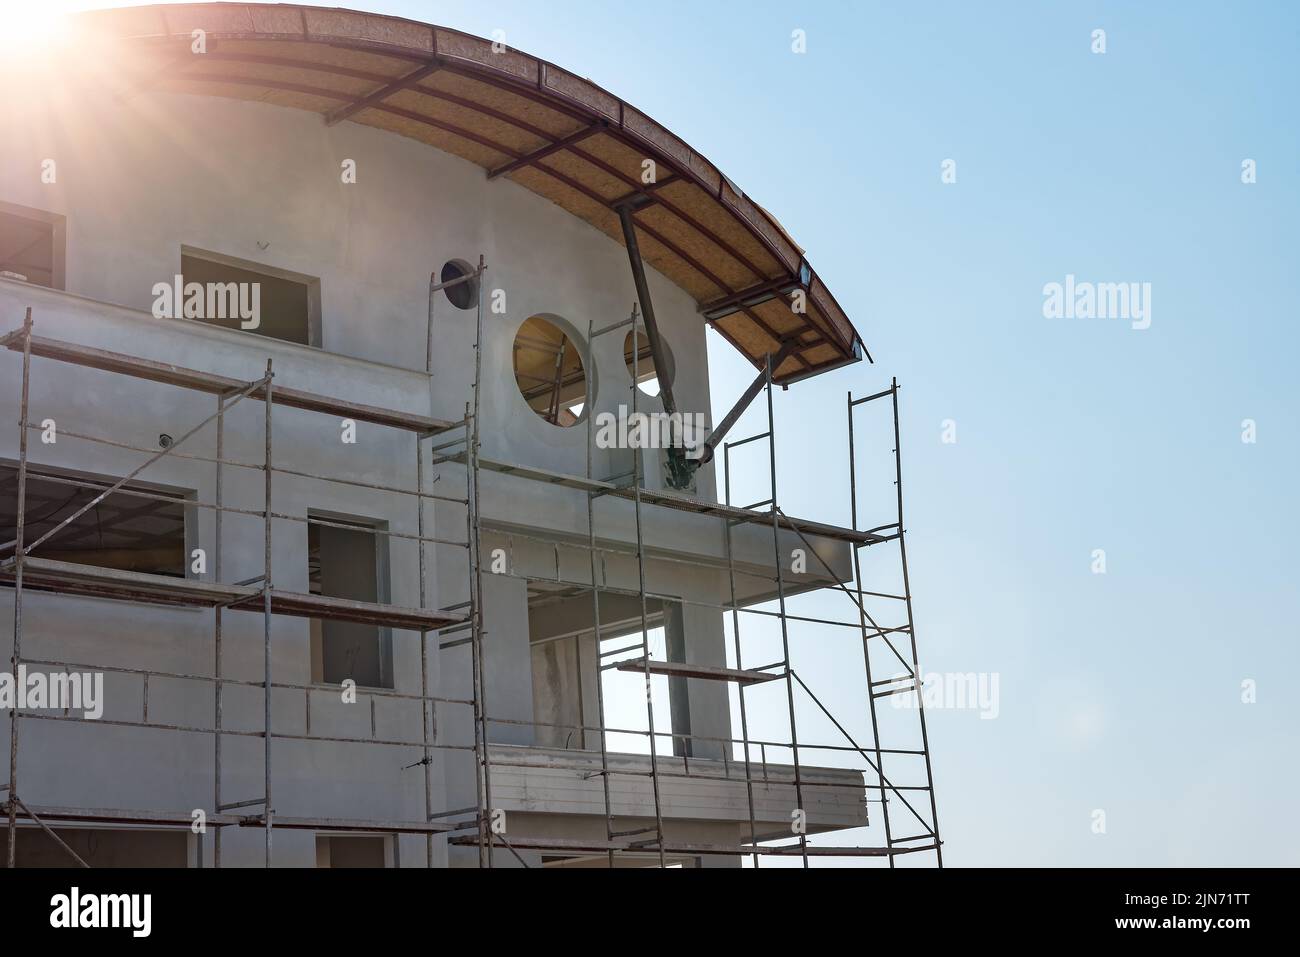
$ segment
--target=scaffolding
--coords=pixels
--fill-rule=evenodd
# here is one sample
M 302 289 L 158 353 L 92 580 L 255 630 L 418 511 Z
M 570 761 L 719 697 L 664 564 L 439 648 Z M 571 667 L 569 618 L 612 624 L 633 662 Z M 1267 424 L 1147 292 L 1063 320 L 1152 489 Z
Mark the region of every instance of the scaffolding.
M 739 856 L 758 866 L 764 857 L 797 857 L 805 868 L 816 857 L 881 858 L 892 868 L 901 855 L 930 852 L 943 865 L 905 551 L 897 381 L 880 393 L 846 400 L 852 525 L 846 527 L 792 518 L 778 504 L 772 355 L 755 383 L 766 393 L 766 431 L 721 445 L 726 487 L 722 504 L 678 491 L 646 488 L 644 452 L 634 444 L 630 480 L 594 475 L 594 376 L 586 376 L 586 474 L 577 476 L 490 460 L 481 455 L 480 411 L 484 260 L 475 269 L 446 283 L 431 277 L 426 368 L 431 390 L 435 293 L 461 282 L 474 282 L 477 298 L 472 396 L 458 422 L 378 408 L 279 386 L 269 358 L 263 377 L 248 382 L 34 335 L 30 308 L 22 327 L 0 338 L 0 345 L 22 354 L 16 538 L 0 547 L 0 581 L 11 583 L 14 600 L 12 675 L 24 664 L 93 669 L 133 676 L 143 682 L 141 720 L 101 719 L 90 723 L 211 735 L 213 745 L 212 866 L 223 866 L 221 834 L 229 827 L 263 830 L 264 865 L 272 866 L 274 829 L 424 836 L 427 866 L 435 863 L 435 841 L 477 849 L 479 867 L 495 867 L 500 851 L 529 867 L 521 852 L 598 856 L 613 866 L 708 856 Z M 591 594 L 598 723 L 561 724 L 493 716 L 485 696 L 482 537 L 479 478 L 482 471 L 579 492 L 586 500 L 586 542 L 558 541 L 543 531 L 510 535 L 557 549 L 555 585 Z M 30 397 L 33 358 L 105 371 L 217 397 L 213 414 L 160 451 L 61 428 L 60 435 L 148 455 L 143 464 L 109 487 L 69 478 L 58 481 L 99 491 L 92 501 L 29 543 L 24 526 L 29 465 Z M 274 508 L 273 479 L 279 473 L 402 495 L 416 503 L 416 534 L 387 530 L 378 534 L 414 541 L 418 557 L 419 607 L 340 599 L 278 588 L 273 577 L 272 546 L 277 523 L 309 520 Z M 215 500 L 186 499 L 186 505 L 214 513 L 213 582 L 58 561 L 32 553 L 108 495 L 163 498 L 128 485 L 149 467 L 168 455 L 212 466 Z M 23 591 L 33 587 L 57 593 L 211 609 L 213 665 L 210 674 L 116 667 L 23 656 Z M 420 693 L 368 687 L 373 731 L 369 737 L 311 733 L 311 696 L 322 686 L 272 680 L 271 643 L 276 615 L 377 625 L 419 637 Z M 284 739 L 417 749 L 423 776 L 424 820 L 345 819 L 281 814 L 273 802 L 273 744 Z M 598 739 L 599 764 L 550 762 L 549 767 L 600 777 L 605 839 L 511 837 L 495 813 L 491 769 L 512 765 L 508 756 L 493 756 L 492 730 L 512 726 L 577 733 L 593 762 L 586 736 Z M 276 405 L 393 428 L 414 438 L 415 488 L 298 472 L 276 464 L 272 439 Z M 794 667 L 792 640 L 802 624 L 856 629 L 861 638 L 870 739 L 859 744 Z M 779 835 L 759 830 L 755 789 L 793 790 L 797 813 L 815 788 L 847 789 L 878 808 L 886 840 L 875 847 L 811 844 L 805 828 Z M 655 593 L 648 585 L 645 525 L 657 508 L 692 513 L 717 524 L 724 553 L 722 563 L 705 555 L 657 555 L 652 560 L 727 572 L 728 599 L 712 602 Z M 35 713 L 15 707 L 11 714 L 9 780 L 4 786 L 9 866 L 14 867 L 19 820 L 39 827 L 82 866 L 88 866 L 49 826 L 61 822 L 189 828 L 194 818 L 186 812 L 42 805 L 20 791 L 19 723 L 35 720 L 91 721 L 79 715 Z M 661 785 L 682 779 L 719 780 L 745 786 L 748 837 L 732 843 L 697 843 L 669 838 Z M 855 455 L 854 415 L 869 403 L 887 399 L 892 410 L 897 516 L 890 524 L 860 530 Z M 651 652 L 649 603 L 670 602 L 709 608 L 730 619 L 732 668 L 658 659 Z M 735 690 L 741 735 L 721 737 L 657 729 L 651 677 L 724 682 Z M 802 545 L 853 609 L 852 621 L 801 615 L 786 607 L 789 587 L 783 568 L 791 536 Z M 148 720 L 149 680 L 180 679 L 210 684 L 215 694 L 211 727 Z M 223 583 L 223 515 L 261 519 L 264 555 L 262 574 L 251 580 Z M 772 530 L 771 599 L 741 603 L 736 576 L 754 579 L 758 571 L 737 569 L 732 536 L 740 525 Z M 262 681 L 226 676 L 222 638 L 228 612 L 262 615 Z M 223 793 L 223 742 L 232 737 L 263 739 L 263 794 L 251 796 Z M 453 547 L 465 552 L 468 600 L 449 607 L 429 608 L 427 546 Z M 646 690 L 646 729 L 612 727 L 607 720 L 603 675 L 610 670 L 640 674 Z M 449 810 L 434 807 L 433 753 L 473 755 L 475 806 Z M 226 418 L 236 403 L 264 403 L 264 453 L 260 463 L 225 458 Z M 770 495 L 744 508 L 732 504 L 732 452 L 755 441 L 767 445 Z M 749 691 L 773 681 L 784 686 L 789 740 L 751 737 Z M 432 694 L 430 687 L 429 643 L 438 651 L 470 645 L 470 698 Z M 876 702 L 896 694 L 914 694 L 921 747 L 886 747 Z M 605 652 L 602 645 L 601 596 L 634 598 L 639 607 L 639 643 Z M 382 737 L 373 733 L 376 698 L 419 702 L 422 732 L 417 740 Z M 654 817 L 631 829 L 617 827 L 612 782 L 622 775 L 649 782 Z M 902 570 L 901 595 L 865 589 L 861 549 L 896 543 Z M 752 616 L 777 620 L 782 658 L 758 668 L 748 664 L 742 622 Z M 634 305 L 629 318 L 602 328 L 588 327 L 587 357 L 600 336 L 627 329 L 633 336 L 631 409 L 637 412 L 641 330 L 655 343 L 657 332 Z M 260 688 L 264 705 L 261 730 L 226 726 L 223 693 L 227 687 Z M 233 507 L 225 501 L 223 476 L 229 468 L 264 472 L 262 508 Z M 635 542 L 604 541 L 598 534 L 597 502 L 630 502 Z M 809 753 L 833 754 L 863 761 L 862 783 L 817 780 L 806 763 Z M 843 742 L 800 740 L 795 701 L 806 700 L 835 727 Z M 436 709 L 440 706 L 469 709 L 473 741 L 454 743 L 438 739 Z M 274 693 L 302 694 L 305 734 L 274 727 L 271 702 Z M 432 506 L 464 510 L 465 540 L 431 535 L 426 510 Z M 648 748 L 648 768 L 611 761 L 611 734 L 642 736 Z M 845 583 L 813 546 L 810 536 L 847 544 L 852 552 L 852 581 Z M 605 563 L 612 555 L 636 560 L 637 588 L 611 585 Z M 586 551 L 587 581 L 560 576 L 559 549 Z M 435 493 L 428 470 L 463 470 L 464 495 Z M 216 427 L 213 456 L 178 449 L 208 426 Z M 878 599 L 903 609 L 903 622 L 884 625 L 867 605 Z M 722 750 L 722 770 L 692 757 L 692 743 Z M 902 666 L 902 677 L 880 678 L 882 655 Z M 772 767 L 768 752 L 790 753 L 792 764 Z M 921 759 L 924 777 L 893 769 Z M 908 837 L 895 837 L 899 814 L 906 814 Z

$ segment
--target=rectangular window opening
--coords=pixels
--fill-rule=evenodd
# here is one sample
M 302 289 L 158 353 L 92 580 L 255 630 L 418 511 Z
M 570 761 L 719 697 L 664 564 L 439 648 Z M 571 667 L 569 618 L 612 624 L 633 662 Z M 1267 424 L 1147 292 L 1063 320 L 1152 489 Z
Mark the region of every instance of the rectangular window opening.
M 318 868 L 383 868 L 388 866 L 388 839 L 383 836 L 356 835 L 316 836 L 316 860 Z
M 176 315 L 184 315 L 193 320 L 320 348 L 320 282 L 318 278 L 246 260 L 182 246 L 181 273 L 185 289 L 195 282 L 204 289 L 202 316 L 189 315 L 182 309 L 189 292 L 173 307 Z
M 35 557 L 92 566 L 184 578 L 186 574 L 186 501 L 182 493 L 130 482 L 61 529 L 33 553 Z M 30 545 L 108 489 L 116 480 L 29 466 L 25 494 L 25 542 Z M 14 465 L 0 463 L 0 560 L 13 555 L 17 526 L 17 500 L 18 468 Z
M 603 691 L 607 727 L 638 729 L 646 724 L 643 678 L 639 675 L 606 668 L 614 662 L 641 657 L 641 602 L 634 596 L 600 591 L 601 637 L 599 650 L 595 642 L 594 609 L 590 589 L 537 579 L 527 581 L 530 650 L 534 714 L 534 744 L 539 747 L 594 750 L 600 748 L 598 700 Z M 664 658 L 661 602 L 648 599 L 646 608 L 652 657 Z M 609 733 L 606 740 L 611 750 L 638 753 L 648 750 L 648 738 L 637 734 Z M 667 678 L 653 676 L 652 685 L 656 710 L 667 706 Z
M 56 289 L 65 289 L 65 217 L 0 201 L 0 277 L 21 281 Z
M 376 524 L 311 512 L 308 517 L 308 572 L 310 593 L 329 597 L 376 603 L 388 603 L 387 538 Z M 351 678 L 358 687 L 394 688 L 390 630 L 379 626 L 350 622 L 314 619 L 311 625 L 313 682 L 337 685 Z
M 92 868 L 186 868 L 189 863 L 188 832 L 138 829 L 67 827 L 54 826 L 53 830 L 64 843 Z M 22 827 L 18 833 L 16 845 L 16 865 L 21 868 L 74 868 L 79 866 L 74 858 L 48 834 L 36 827 Z M 0 828 L 0 855 L 7 854 L 7 832 Z

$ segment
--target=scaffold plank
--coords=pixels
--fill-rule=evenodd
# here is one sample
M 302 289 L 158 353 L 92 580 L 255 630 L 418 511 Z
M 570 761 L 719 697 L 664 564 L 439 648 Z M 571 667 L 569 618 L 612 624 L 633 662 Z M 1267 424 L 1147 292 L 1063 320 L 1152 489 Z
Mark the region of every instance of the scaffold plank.
M 24 559 L 24 585 L 67 594 L 196 607 L 225 607 L 237 610 L 262 611 L 262 589 L 257 586 L 210 583 L 175 577 L 57 561 L 27 555 Z M 463 614 L 427 609 L 417 609 L 271 589 L 271 612 L 280 615 L 362 623 L 404 629 L 428 631 L 467 621 Z M 0 581 L 12 581 L 14 564 L 11 560 L 0 567 Z
M 703 501 L 682 493 L 642 488 L 639 495 L 642 503 L 745 523 L 770 525 L 774 518 L 771 510 L 753 510 Z M 633 500 L 636 492 L 630 487 L 537 468 L 520 466 L 491 460 L 480 457 L 477 462 L 481 468 L 542 483 Z M 858 544 L 876 544 L 893 539 L 895 535 L 883 535 L 808 520 L 777 515 L 778 526 L 826 538 Z M 464 462 L 464 452 L 446 456 L 446 461 Z
M 37 336 L 32 336 L 31 355 L 212 394 L 222 394 L 247 387 L 247 381 L 186 368 L 176 365 Z M 434 434 L 457 427 L 459 423 L 347 401 L 277 385 L 272 391 L 272 400 L 275 404 L 338 416 L 423 434 Z M 0 341 L 9 350 L 22 352 L 23 336 L 10 334 Z M 263 399 L 266 391 L 260 388 L 249 394 L 252 398 Z
M 508 836 L 509 845 L 518 850 L 552 851 L 560 853 L 603 853 L 611 851 L 622 852 L 656 853 L 659 849 L 656 841 L 627 842 L 619 840 L 544 838 Z M 797 845 L 771 846 L 744 844 L 709 844 L 666 841 L 663 848 L 664 854 L 690 856 L 747 856 L 755 854 L 770 856 L 802 856 L 804 849 Z M 904 848 L 861 846 L 809 846 L 805 849 L 808 857 L 887 857 L 934 849 L 934 845 Z M 449 843 L 460 846 L 478 845 L 477 836 L 451 837 Z M 504 842 L 496 841 L 497 846 L 505 848 Z
M 652 674 L 674 677 L 699 678 L 709 680 L 730 681 L 746 685 L 761 683 L 783 677 L 782 672 L 765 672 L 689 663 L 649 660 L 648 665 L 645 658 L 637 658 L 617 663 L 615 667 L 620 671 L 642 673 L 647 670 Z

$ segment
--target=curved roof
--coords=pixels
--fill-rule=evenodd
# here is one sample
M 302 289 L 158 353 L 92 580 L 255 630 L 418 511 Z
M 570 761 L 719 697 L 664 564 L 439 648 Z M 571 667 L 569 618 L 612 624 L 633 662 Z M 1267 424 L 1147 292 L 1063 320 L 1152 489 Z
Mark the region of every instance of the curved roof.
M 852 324 L 783 228 L 699 153 L 652 119 L 596 85 L 548 62 L 461 32 L 394 17 L 338 9 L 283 4 L 207 3 L 98 10 L 78 15 L 78 34 L 92 34 L 122 77 L 135 87 L 253 100 L 318 112 L 328 125 L 349 120 L 407 136 L 478 164 L 490 178 L 505 177 L 548 199 L 623 243 L 617 206 L 631 205 L 643 259 L 696 298 L 705 319 L 760 369 L 765 356 L 793 338 L 795 351 L 775 371 L 777 381 L 788 382 L 857 360 L 864 350 Z M 205 31 L 206 54 L 190 51 L 195 29 Z M 646 159 L 654 160 L 657 177 L 650 185 L 641 181 Z

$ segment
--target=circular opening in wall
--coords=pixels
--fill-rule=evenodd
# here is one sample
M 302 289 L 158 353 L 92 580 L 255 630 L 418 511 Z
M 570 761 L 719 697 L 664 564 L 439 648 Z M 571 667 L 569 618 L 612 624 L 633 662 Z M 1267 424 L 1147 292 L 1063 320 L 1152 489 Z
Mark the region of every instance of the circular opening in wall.
M 640 391 L 648 396 L 658 396 L 662 386 L 661 379 L 671 387 L 675 370 L 673 357 L 665 342 L 660 341 L 666 370 L 657 370 L 648 337 L 645 333 L 638 330 L 635 334 L 636 350 L 635 357 L 633 352 L 634 334 L 631 330 L 626 335 L 624 343 L 624 359 L 629 375 L 633 376 Z
M 587 375 L 580 346 L 576 337 L 565 332 L 559 325 L 542 316 L 534 316 L 525 321 L 518 330 L 513 347 L 513 367 L 519 390 L 528 406 L 539 416 L 551 424 L 562 427 L 571 427 L 581 422 L 586 401 Z
M 450 302 L 459 309 L 468 310 L 476 308 L 478 297 L 478 278 L 470 278 L 453 286 L 447 286 L 443 290 Z M 450 260 L 442 268 L 439 281 L 446 283 L 469 276 L 473 276 L 474 268 L 462 260 Z

